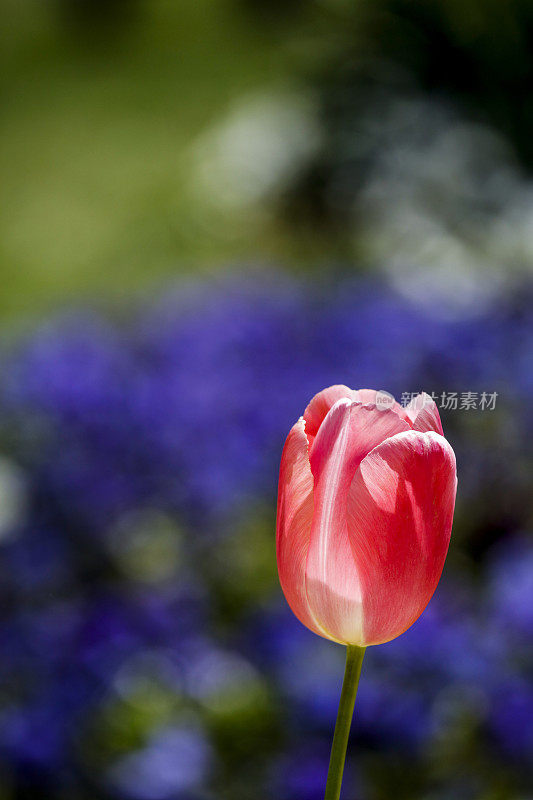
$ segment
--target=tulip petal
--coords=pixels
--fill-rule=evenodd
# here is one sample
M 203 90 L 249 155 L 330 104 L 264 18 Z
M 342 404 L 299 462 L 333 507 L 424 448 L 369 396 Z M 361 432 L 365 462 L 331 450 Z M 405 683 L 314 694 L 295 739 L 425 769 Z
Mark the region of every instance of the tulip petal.
M 306 423 L 306 434 L 310 437 L 315 437 L 324 419 L 330 410 L 337 401 L 342 398 L 355 399 L 353 390 L 342 384 L 338 384 L 327 388 L 321 391 L 314 396 L 306 408 L 303 416 Z
M 370 451 L 390 436 L 409 429 L 409 425 L 391 410 L 380 411 L 374 406 L 364 405 L 342 398 L 335 403 L 320 426 L 310 453 L 311 470 L 314 478 L 314 510 L 306 569 L 306 589 L 311 612 L 319 625 L 336 641 L 356 643 L 361 636 L 361 587 L 354 561 L 346 521 L 347 498 L 354 474 L 361 462 Z
M 353 399 L 363 404 L 376 404 L 376 396 L 378 395 L 378 391 L 373 389 L 359 389 L 353 391 Z
M 411 421 L 406 409 L 389 394 L 382 391 L 367 389 L 361 389 L 354 391 L 354 399 L 364 404 L 375 404 L 379 395 L 381 395 L 383 401 L 387 396 L 391 403 L 388 407 L 398 415 L 402 419 L 406 420 L 411 428 Z
M 310 535 L 313 511 L 313 482 L 308 455 L 308 443 L 305 431 L 305 421 L 301 418 L 289 432 L 282 454 L 279 479 L 276 546 L 278 568 L 281 586 L 291 609 L 301 622 L 316 633 L 322 635 L 310 614 L 305 587 L 305 567 Z
M 311 446 L 323 421 L 333 406 L 339 399 L 346 398 L 367 405 L 375 405 L 378 391 L 371 389 L 365 389 L 353 390 L 341 383 L 327 388 L 316 394 L 309 403 L 303 415 L 306 422 L 306 432 Z M 390 407 L 400 418 L 406 420 L 411 428 L 411 420 L 405 409 L 397 402 L 393 401 Z
M 358 571 L 362 601 L 363 643 L 368 645 L 386 642 L 400 635 L 420 616 L 434 592 L 442 571 L 449 544 L 457 484 L 455 458 L 452 448 L 443 437 L 431 431 L 426 433 L 410 431 L 390 438 L 374 449 L 361 463 L 354 477 L 347 502 L 347 525 L 354 559 Z
M 434 431 L 443 436 L 443 430 L 437 406 L 433 399 L 427 393 L 422 392 L 411 400 L 405 410 L 411 420 L 413 429 L 421 432 Z

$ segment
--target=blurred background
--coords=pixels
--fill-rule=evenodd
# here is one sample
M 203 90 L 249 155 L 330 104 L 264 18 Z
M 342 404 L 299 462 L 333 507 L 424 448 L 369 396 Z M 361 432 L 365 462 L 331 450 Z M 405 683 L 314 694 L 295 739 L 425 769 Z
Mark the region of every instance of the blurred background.
M 200 0 L 178 3 L 132 0 L 1 0 L 0 53 L 2 104 L 0 171 L 5 200 L 0 221 L 1 320 L 0 445 L 0 800 L 321 800 L 343 671 L 344 651 L 303 628 L 288 609 L 278 584 L 274 551 L 277 474 L 283 439 L 314 393 L 332 383 L 387 389 L 400 398 L 423 389 L 437 396 L 446 433 L 458 456 L 459 488 L 452 543 L 443 579 L 428 610 L 402 638 L 366 653 L 342 796 L 348 800 L 528 800 L 533 797 L 533 560 L 531 491 L 533 422 L 529 400 L 533 384 L 533 7 L 529 0 L 312 0 Z

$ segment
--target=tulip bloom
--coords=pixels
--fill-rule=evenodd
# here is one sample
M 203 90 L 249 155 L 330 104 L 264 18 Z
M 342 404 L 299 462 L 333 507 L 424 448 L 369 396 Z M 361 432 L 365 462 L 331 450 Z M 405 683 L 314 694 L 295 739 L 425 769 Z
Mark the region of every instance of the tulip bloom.
M 355 391 L 338 384 L 316 394 L 289 433 L 281 459 L 277 521 L 277 560 L 281 585 L 291 609 L 304 625 L 319 635 L 339 643 L 364 647 L 390 641 L 410 627 L 425 609 L 439 581 L 449 545 L 457 483 L 454 453 L 443 433 L 437 406 L 427 394 L 418 395 L 405 409 L 389 395 L 371 390 Z
M 388 394 L 371 390 L 353 390 L 338 384 L 316 394 L 288 435 L 281 459 L 277 517 L 277 561 L 281 585 L 292 610 L 302 623 L 319 635 L 347 646 L 346 668 L 333 742 L 324 800 L 339 800 L 347 743 L 365 646 L 388 642 L 407 630 L 425 609 L 440 579 L 449 544 L 457 485 L 455 455 L 444 437 L 437 406 L 426 393 L 416 396 L 405 409 Z

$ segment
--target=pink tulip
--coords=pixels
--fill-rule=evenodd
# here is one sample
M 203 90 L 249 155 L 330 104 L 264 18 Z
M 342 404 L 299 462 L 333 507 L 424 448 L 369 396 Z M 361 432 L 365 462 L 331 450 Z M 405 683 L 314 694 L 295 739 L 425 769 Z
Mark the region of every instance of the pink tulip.
M 425 609 L 439 581 L 449 545 L 457 484 L 455 454 L 443 434 L 437 406 L 426 393 L 418 396 L 405 409 L 393 400 L 384 409 L 380 394 L 373 390 L 353 390 L 338 384 L 316 394 L 289 433 L 283 451 L 280 471 L 277 522 L 277 560 L 281 584 L 289 605 L 299 620 L 314 632 L 333 641 L 362 648 L 392 640 L 411 626 Z

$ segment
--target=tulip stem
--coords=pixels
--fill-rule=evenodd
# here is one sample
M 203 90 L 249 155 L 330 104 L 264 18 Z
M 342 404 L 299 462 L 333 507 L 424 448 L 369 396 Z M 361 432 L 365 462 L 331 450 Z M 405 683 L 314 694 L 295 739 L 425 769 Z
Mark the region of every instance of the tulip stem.
M 346 662 L 345 671 L 334 734 L 332 746 L 326 788 L 324 800 L 339 800 L 340 796 L 346 753 L 350 729 L 365 648 L 347 644 Z

